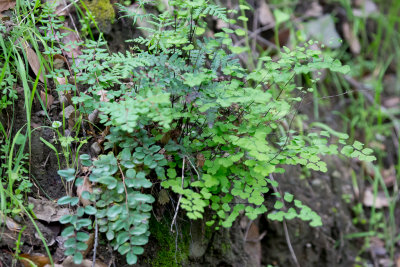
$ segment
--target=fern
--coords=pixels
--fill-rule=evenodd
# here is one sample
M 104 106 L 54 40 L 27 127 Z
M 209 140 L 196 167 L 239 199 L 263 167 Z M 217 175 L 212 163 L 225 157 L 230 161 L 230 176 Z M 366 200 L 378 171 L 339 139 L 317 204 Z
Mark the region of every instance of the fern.
M 84 242 L 92 225 L 97 224 L 113 247 L 126 257 L 128 264 L 135 264 L 149 237 L 148 221 L 154 200 L 149 189 L 155 182 L 179 196 L 179 204 L 190 219 L 202 219 L 205 213 L 211 214 L 206 224 L 215 228 L 228 227 L 242 214 L 253 220 L 266 212 L 271 220 L 298 219 L 307 221 L 315 228 L 323 223 L 315 212 L 288 193 L 284 197 L 284 202 L 293 203 L 293 208 L 285 210 L 280 200 L 275 200 L 272 210 L 267 210 L 265 194 L 278 185 L 269 175 L 284 172 L 283 165 L 300 165 L 316 171 L 327 171 L 327 167 L 321 156 L 336 154 L 373 161 L 372 151 L 357 143 L 351 145 L 332 145 L 331 134 L 343 144 L 348 136 L 334 132 L 323 126 L 315 125 L 323 129 L 320 134 L 313 133 L 300 135 L 282 128 L 282 121 L 291 117 L 292 105 L 301 99 L 291 97 L 293 91 L 297 89 L 292 77 L 323 68 L 345 73 L 348 69 L 332 58 L 323 58 L 316 52 L 305 46 L 282 52 L 279 59 L 262 58 L 264 64 L 251 72 L 241 67 L 238 60 L 231 52 L 238 52 L 238 47 L 232 47 L 228 29 L 215 35 L 216 39 L 195 37 L 194 26 L 205 25 L 204 16 L 211 15 L 226 20 L 226 10 L 202 0 L 185 1 L 178 0 L 169 2 L 175 10 L 163 13 L 158 17 L 149 16 L 151 28 L 141 28 L 149 33 L 148 37 L 140 37 L 134 40 L 147 48 L 138 49 L 138 54 L 126 53 L 110 54 L 103 48 L 104 42 L 87 42 L 84 54 L 79 57 L 82 63 L 73 70 L 79 75 L 77 82 L 89 89 L 73 98 L 74 103 L 80 105 L 81 112 L 86 115 L 96 109 L 100 112 L 100 127 L 108 126 L 110 130 L 104 148 L 106 153 L 93 160 L 87 154 L 80 157 L 82 164 L 90 167 L 87 176 L 94 185 L 93 193 L 83 193 L 82 197 L 92 202 L 85 207 L 78 207 L 75 215 L 66 216 L 61 221 L 70 224 L 62 234 L 67 237 L 67 255 L 74 255 L 77 263 L 82 260 L 81 251 L 85 249 Z M 58 173 L 70 181 L 77 178 L 77 184 L 84 183 L 74 170 L 62 170 Z M 60 204 L 78 205 L 77 197 L 67 196 L 59 200 Z M 126 86 L 123 79 L 130 78 L 132 86 Z M 107 96 L 107 101 L 99 96 L 99 92 Z M 282 90 L 287 97 L 279 100 Z M 302 94 L 304 90 L 300 89 L 297 93 Z

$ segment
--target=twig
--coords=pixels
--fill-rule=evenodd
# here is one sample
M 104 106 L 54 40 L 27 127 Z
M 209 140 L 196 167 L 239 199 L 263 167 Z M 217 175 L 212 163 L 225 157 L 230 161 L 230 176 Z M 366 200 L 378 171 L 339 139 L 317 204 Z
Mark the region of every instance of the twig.
M 173 226 L 175 223 L 179 208 L 181 199 L 182 198 L 182 194 L 180 194 L 179 197 L 177 205 L 173 219 L 171 225 L 170 231 L 173 232 Z M 185 162 L 185 158 L 186 158 L 184 155 L 183 159 L 182 174 L 182 178 L 181 183 L 182 181 L 181 185 L 183 190 L 184 182 L 184 174 Z
M 200 179 L 201 176 L 200 175 L 196 168 L 189 158 L 187 157 L 188 160 L 191 166 L 192 166 L 196 173 L 199 179 Z
M 74 0 L 74 1 L 70 3 L 70 4 L 66 6 L 62 9 L 56 12 L 56 15 L 58 15 L 63 12 L 63 11 L 67 9 L 72 5 L 79 1 L 80 0 Z
M 95 236 L 93 252 L 93 258 L 92 267 L 95 267 L 96 263 L 96 255 L 98 243 L 98 230 L 97 217 L 95 220 Z
M 121 167 L 118 161 L 117 163 L 118 167 L 122 176 L 125 193 L 126 199 L 126 209 L 128 214 L 129 214 L 128 199 L 128 193 L 125 181 L 125 177 Z
M 276 50 L 279 50 L 277 46 L 275 44 L 260 36 L 258 34 L 263 31 L 266 30 L 273 28 L 274 27 L 270 25 L 266 25 L 254 31 L 255 32 L 248 31 L 249 35 L 249 38 L 255 39 L 264 44 Z M 240 45 L 245 42 L 245 39 L 243 39 L 241 40 L 234 44 L 236 45 Z M 243 29 L 242 27 L 235 25 L 230 25 L 235 29 Z
M 292 258 L 294 262 L 297 267 L 300 267 L 300 265 L 298 261 L 295 253 L 291 244 L 290 238 L 286 222 L 285 218 L 283 218 L 283 227 L 287 244 L 288 247 Z M 275 193 L 279 193 L 278 192 L 277 188 L 273 185 L 272 186 Z M 271 181 L 275 181 L 271 173 L 269 176 L 269 177 Z M 284 209 L 286 209 L 286 208 L 283 200 L 281 196 L 281 200 L 283 204 Z

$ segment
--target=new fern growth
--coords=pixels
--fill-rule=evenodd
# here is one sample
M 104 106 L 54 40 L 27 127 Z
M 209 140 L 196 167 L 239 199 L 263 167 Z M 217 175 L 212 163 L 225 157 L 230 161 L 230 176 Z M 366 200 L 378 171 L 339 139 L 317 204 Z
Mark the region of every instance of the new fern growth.
M 134 53 L 108 54 L 103 41 L 86 42 L 79 67 L 73 67 L 79 84 L 87 88 L 73 99 L 84 115 L 96 110 L 100 111 L 101 124 L 110 128 L 104 148 L 106 153 L 93 160 L 89 155 L 80 155 L 81 164 L 88 167 L 88 173 L 81 173 L 71 169 L 58 171 L 61 176 L 79 186 L 87 179 L 93 186 L 93 192 L 84 192 L 80 196 L 91 203 L 78 207 L 75 214 L 63 217 L 62 222 L 68 225 L 62 235 L 68 237 L 66 255 L 73 255 L 76 263 L 83 261 L 81 251 L 86 249 L 87 232 L 97 225 L 99 230 L 118 252 L 126 256 L 128 264 L 135 264 L 150 236 L 148 224 L 154 199 L 149 190 L 158 179 L 162 187 L 181 196 L 180 205 L 190 219 L 202 219 L 206 209 L 213 211 L 206 225 L 229 227 L 241 213 L 252 219 L 265 212 L 271 220 L 298 219 L 309 221 L 311 226 L 318 226 L 323 223 L 317 214 L 289 193 L 284 193 L 283 200 L 295 204 L 286 212 L 281 201 L 275 201 L 274 210 L 268 211 L 264 197 L 277 182 L 268 178 L 272 173 L 284 173 L 283 165 L 301 165 L 317 171 L 327 172 L 327 166 L 321 156 L 340 154 L 369 161 L 374 160 L 371 149 L 364 149 L 359 142 L 339 148 L 349 136 L 334 131 L 325 125 L 316 124 L 322 131 L 299 135 L 290 128 L 285 130 L 283 123 L 301 103 L 302 97 L 292 97 L 293 91 L 302 96 L 308 92 L 295 84 L 294 77 L 324 68 L 337 72 L 347 72 L 349 69 L 330 57 L 321 58 L 320 52 L 308 49 L 308 44 L 290 51 L 287 47 L 280 55 L 280 59 L 262 58 L 264 64 L 250 73 L 241 66 L 233 54 L 244 49 L 233 46 L 230 36 L 234 32 L 228 28 L 211 38 L 201 38 L 205 24 L 204 18 L 210 14 L 227 21 L 226 10 L 202 0 L 190 1 L 170 1 L 171 9 L 158 16 L 146 16 L 153 28 L 147 29 L 150 34 L 135 41 L 146 46 Z M 60 205 L 78 206 L 78 197 L 66 196 L 59 200 Z

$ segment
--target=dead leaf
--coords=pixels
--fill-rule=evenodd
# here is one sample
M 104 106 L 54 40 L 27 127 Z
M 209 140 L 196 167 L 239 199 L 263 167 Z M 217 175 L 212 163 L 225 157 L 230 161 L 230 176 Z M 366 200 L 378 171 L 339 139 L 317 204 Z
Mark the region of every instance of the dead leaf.
M 30 197 L 29 198 L 29 203 L 33 204 L 34 206 L 33 210 L 36 216 L 39 220 L 42 220 L 48 222 L 57 222 L 62 216 L 71 214 L 70 213 L 70 211 L 66 208 L 61 208 L 61 207 L 57 205 L 57 203 L 47 200 L 41 199 L 37 199 Z
M 73 129 L 80 115 L 80 111 L 78 110 L 76 110 L 74 114 L 68 118 L 68 129 L 72 132 Z
M 345 39 L 348 43 L 350 47 L 351 52 L 356 55 L 358 55 L 359 54 L 361 50 L 361 46 L 357 36 L 354 33 L 348 22 L 344 22 L 342 25 L 343 34 Z
M 82 252 L 83 257 L 85 258 L 93 248 L 94 246 L 94 241 L 95 235 L 94 233 L 90 233 L 89 235 L 89 239 L 85 242 L 87 245 L 87 246 L 86 250 Z
M 381 171 L 381 174 L 382 176 L 386 187 L 390 188 L 391 187 L 395 184 L 396 178 L 396 171 L 394 166 L 392 165 L 389 169 L 385 169 Z
M 205 158 L 203 154 L 199 153 L 198 153 L 196 157 L 197 161 L 197 164 L 196 162 L 197 167 L 201 168 L 203 167 L 205 162 Z
M 107 91 L 103 89 L 101 91 L 100 89 L 97 93 L 97 95 L 101 96 L 100 97 L 100 101 L 103 102 L 109 102 L 109 99 L 107 97 Z
M 0 0 L 0 13 L 4 11 L 15 7 L 16 3 L 16 1 L 12 0 Z
M 29 64 L 32 70 L 35 74 L 37 76 L 39 72 L 40 68 L 40 62 L 38 57 L 36 53 L 29 45 L 27 41 L 23 40 L 22 39 L 22 44 L 26 53 Z M 44 78 L 43 74 L 44 70 L 42 68 L 40 75 L 39 80 L 44 83 Z
M 338 48 L 341 46 L 341 42 L 339 41 L 341 38 L 337 32 L 335 26 L 335 22 L 334 24 L 333 18 L 329 13 L 316 19 L 310 21 L 303 24 L 305 32 L 308 38 L 316 39 L 326 46 L 330 48 Z
M 399 106 L 400 102 L 400 98 L 398 97 L 391 97 L 389 98 L 384 100 L 383 102 L 383 106 L 385 106 L 387 108 L 395 108 Z
M 25 254 L 20 254 L 19 257 L 20 262 L 26 267 L 31 267 L 32 265 L 31 263 L 35 264 L 38 267 L 43 267 L 46 265 L 50 264 L 50 259 L 46 256 L 38 254 L 37 255 Z
M 46 105 L 46 109 L 49 110 L 54 101 L 54 97 L 50 94 L 48 93 L 47 95 L 44 91 L 40 91 L 40 95 L 42 102 Z
M 319 1 L 315 1 L 311 3 L 310 8 L 309 7 L 304 15 L 306 17 L 318 17 L 322 16 L 323 12 L 323 8 L 322 7 L 318 2 Z
M 69 28 L 67 23 L 64 24 L 65 29 L 60 29 L 60 33 L 62 34 L 69 33 L 68 35 L 63 37 L 61 41 L 65 46 L 68 49 L 64 50 L 64 54 L 71 59 L 74 58 L 76 61 L 78 56 L 82 54 L 80 47 L 76 45 L 80 40 L 79 36 L 76 32 L 71 30 L 66 30 L 69 29 Z
M 77 194 L 83 206 L 86 206 L 91 204 L 91 201 L 87 199 L 82 198 L 81 196 L 84 191 L 86 191 L 92 193 L 93 191 L 91 182 L 89 180 L 88 176 L 85 176 L 83 179 L 83 184 L 77 187 Z
M 259 21 L 261 25 L 269 25 L 273 26 L 275 24 L 275 20 L 273 15 L 268 5 L 265 1 L 261 1 L 260 6 L 259 6 L 257 11 L 259 12 Z
M 378 192 L 375 198 L 375 204 L 374 201 L 374 196 L 372 187 L 369 187 L 365 189 L 363 201 L 364 206 L 368 207 L 372 207 L 373 206 L 377 209 L 390 206 L 389 205 L 389 200 L 388 200 L 383 192 Z
M 59 16 L 63 16 L 68 15 L 70 7 L 67 7 L 67 1 L 63 0 L 48 0 L 44 1 L 53 4 L 55 7 L 55 14 Z M 73 6 L 72 4 L 71 6 Z
M 353 15 L 357 17 L 360 17 L 365 18 L 374 13 L 378 12 L 378 8 L 376 4 L 371 0 L 357 0 L 359 1 L 355 1 L 355 6 L 359 8 L 353 8 Z
M 224 28 L 229 27 L 229 24 L 223 20 L 222 19 L 218 19 L 216 23 L 216 27 L 217 29 L 221 29 Z
M 53 57 L 53 65 L 55 69 L 62 69 L 64 67 L 64 63 L 68 62 L 67 61 L 65 57 L 61 55 L 57 54 L 56 53 Z
M 377 141 L 371 141 L 368 146 L 369 147 L 373 149 L 376 149 L 384 151 L 386 150 L 386 148 L 385 144 L 382 143 Z
M 63 267 L 92 267 L 93 262 L 89 260 L 86 259 L 82 261 L 82 263 L 78 265 L 73 263 L 73 258 L 72 256 L 68 256 L 64 261 L 62 264 Z M 96 260 L 95 267 L 108 267 L 108 265 L 98 260 Z
M 370 251 L 374 254 L 372 255 L 378 256 L 382 256 L 386 255 L 387 252 L 385 248 L 385 244 L 384 241 L 376 237 L 371 237 L 370 242 Z
M 1 214 L 0 215 L 0 225 L 4 223 L 4 220 L 6 225 L 9 230 L 15 232 L 21 229 L 21 226 L 12 219 Z
M 159 193 L 158 199 L 158 203 L 162 205 L 163 205 L 167 204 L 170 200 L 167 192 L 165 189 L 161 189 Z

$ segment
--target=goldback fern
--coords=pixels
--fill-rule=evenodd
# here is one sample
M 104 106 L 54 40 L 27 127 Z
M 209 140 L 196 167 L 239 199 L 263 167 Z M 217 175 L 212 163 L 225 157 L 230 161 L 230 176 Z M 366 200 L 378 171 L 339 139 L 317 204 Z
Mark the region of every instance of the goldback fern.
M 80 156 L 81 163 L 89 168 L 88 180 L 94 184 L 93 192 L 84 191 L 81 197 L 90 201 L 88 205 L 77 208 L 76 213 L 62 218 L 62 223 L 68 224 L 62 235 L 69 238 L 65 243 L 66 255 L 73 255 L 76 263 L 83 261 L 81 251 L 86 250 L 87 230 L 96 225 L 116 251 L 126 256 L 128 264 L 135 264 L 149 238 L 149 220 L 154 200 L 149 189 L 158 178 L 162 187 L 180 195 L 180 206 L 191 220 L 202 219 L 206 208 L 213 211 L 206 225 L 230 227 L 237 217 L 243 214 L 254 220 L 258 215 L 267 212 L 264 195 L 269 192 L 271 185 L 278 186 L 277 181 L 269 179 L 270 174 L 284 172 L 283 165 L 301 165 L 313 170 L 327 172 L 327 167 L 321 156 L 341 154 L 369 161 L 374 160 L 371 149 L 363 149 L 361 142 L 346 146 L 347 135 L 336 132 L 325 125 L 315 124 L 322 131 L 299 135 L 289 126 L 289 131 L 283 127 L 285 119 L 291 120 L 291 114 L 301 103 L 307 88 L 297 87 L 293 77 L 307 74 L 323 68 L 336 72 L 346 73 L 349 69 L 330 57 L 322 58 L 319 51 L 308 49 L 308 43 L 291 51 L 285 47 L 278 60 L 265 57 L 261 68 L 249 72 L 241 66 L 233 53 L 246 50 L 241 47 L 234 47 L 229 34 L 235 33 L 227 27 L 213 38 L 202 37 L 206 25 L 204 18 L 210 14 L 228 22 L 227 11 L 204 0 L 186 1 L 169 1 L 171 9 L 157 16 L 133 14 L 134 20 L 146 18 L 153 27 L 148 29 L 149 35 L 132 40 L 137 44 L 135 53 L 109 54 L 104 41 L 87 41 L 83 46 L 80 64 L 72 67 L 77 84 L 85 88 L 85 92 L 77 93 L 73 100 L 83 115 L 99 110 L 101 123 L 111 129 L 104 147 L 106 153 L 93 160 L 86 154 Z M 322 226 L 321 217 L 288 192 L 281 197 L 287 202 L 293 202 L 292 208 L 285 210 L 281 201 L 277 200 L 268 216 L 271 220 L 298 219 L 309 221 L 311 226 Z M 75 181 L 75 185 L 81 185 L 85 179 L 74 168 L 58 171 L 67 181 Z M 78 205 L 79 197 L 65 196 L 58 201 L 60 205 Z M 65 85 L 58 90 L 71 90 Z M 295 93 L 301 97 L 291 97 Z

